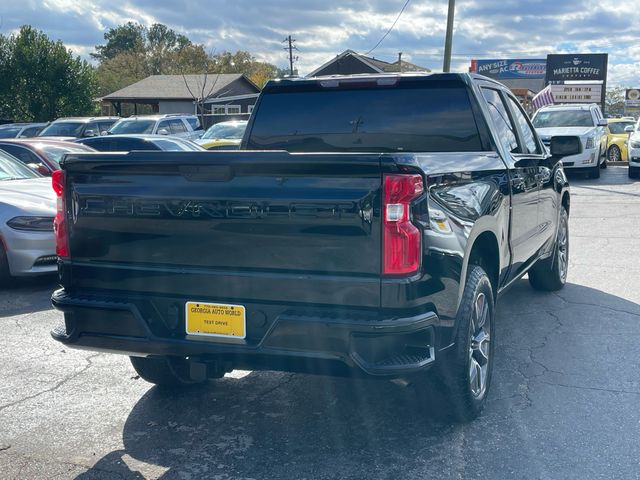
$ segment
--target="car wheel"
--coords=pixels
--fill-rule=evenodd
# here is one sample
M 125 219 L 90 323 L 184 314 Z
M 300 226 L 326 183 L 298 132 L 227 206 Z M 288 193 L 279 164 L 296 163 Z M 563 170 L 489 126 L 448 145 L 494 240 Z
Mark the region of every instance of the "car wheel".
M 133 367 L 140 377 L 150 383 L 163 387 L 173 388 L 204 383 L 191 380 L 189 376 L 189 365 L 187 360 L 180 358 L 171 358 L 129 357 Z
M 558 230 L 553 254 L 548 258 L 538 261 L 529 271 L 529 282 L 534 289 L 542 291 L 556 291 L 561 289 L 565 286 L 568 271 L 569 249 L 569 238 L 568 213 L 564 205 L 561 210 Z
M 596 179 L 600 178 L 600 165 L 597 161 L 595 167 L 589 167 L 588 173 L 587 174 L 588 178 L 592 179 Z
M 436 371 L 430 379 L 425 379 L 412 383 L 421 402 L 431 403 L 436 395 L 440 400 L 439 404 L 447 409 L 447 413 L 457 422 L 468 422 L 476 418 L 484 407 L 492 376 L 494 344 L 494 297 L 491 283 L 485 271 L 481 266 L 473 265 L 467 279 L 457 318 L 457 332 L 452 350 L 443 354 L 442 358 L 437 359 Z
M 11 278 L 10 272 L 7 255 L 3 245 L 0 240 L 0 287 L 5 287 L 9 285 Z
M 616 162 L 621 161 L 622 157 L 620 148 L 616 145 L 614 145 L 609 148 L 607 155 L 607 159 L 612 162 Z

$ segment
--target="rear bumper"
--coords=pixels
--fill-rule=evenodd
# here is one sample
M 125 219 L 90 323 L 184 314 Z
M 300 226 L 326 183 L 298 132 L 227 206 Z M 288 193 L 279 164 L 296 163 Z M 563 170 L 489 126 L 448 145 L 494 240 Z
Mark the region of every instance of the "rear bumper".
M 65 322 L 52 331 L 53 338 L 70 347 L 110 352 L 136 356 L 175 356 L 196 358 L 205 362 L 221 362 L 235 368 L 294 371 L 339 375 L 362 374 L 369 376 L 403 376 L 429 368 L 435 362 L 438 316 L 431 311 L 408 317 L 379 318 L 370 312 L 343 311 L 322 309 L 281 308 L 273 311 L 261 306 L 253 306 L 254 310 L 265 308 L 257 318 L 247 313 L 247 340 L 189 339 L 184 335 L 184 319 L 180 317 L 182 309 L 177 309 L 177 319 L 158 318 L 159 308 L 148 309 L 143 298 L 114 298 L 92 295 L 71 295 L 60 289 L 52 296 L 53 307 L 65 313 Z

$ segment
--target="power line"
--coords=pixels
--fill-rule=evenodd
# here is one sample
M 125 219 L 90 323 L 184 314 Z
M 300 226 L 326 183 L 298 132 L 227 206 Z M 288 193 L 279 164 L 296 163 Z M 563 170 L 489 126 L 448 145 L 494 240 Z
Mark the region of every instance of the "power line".
M 410 1 L 411 0 L 406 0 L 406 1 L 396 18 L 391 26 L 382 37 L 375 46 L 364 54 L 364 55 L 368 55 L 376 49 L 383 41 L 393 29 L 404 11 L 409 3 Z

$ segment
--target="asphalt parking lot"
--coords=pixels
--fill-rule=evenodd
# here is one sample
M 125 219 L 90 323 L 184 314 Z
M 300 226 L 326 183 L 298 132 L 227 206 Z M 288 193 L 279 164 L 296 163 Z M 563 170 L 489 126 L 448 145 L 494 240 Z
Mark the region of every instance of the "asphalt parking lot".
M 570 178 L 572 185 L 570 269 L 568 283 L 558 295 L 534 292 L 524 278 L 502 299 L 498 307 L 496 365 L 488 406 L 480 419 L 468 425 L 451 425 L 437 415 L 420 415 L 410 391 L 398 384 L 275 373 L 236 372 L 206 387 L 170 395 L 137 378 L 126 357 L 65 349 L 48 335 L 62 315 L 50 308 L 49 296 L 56 283 L 49 279 L 21 282 L 0 294 L 0 477 L 4 479 L 59 478 L 99 479 L 138 478 L 187 479 L 338 479 L 514 478 L 551 479 L 640 478 L 640 220 L 640 182 L 629 181 L 625 167 L 609 167 L 598 181 Z

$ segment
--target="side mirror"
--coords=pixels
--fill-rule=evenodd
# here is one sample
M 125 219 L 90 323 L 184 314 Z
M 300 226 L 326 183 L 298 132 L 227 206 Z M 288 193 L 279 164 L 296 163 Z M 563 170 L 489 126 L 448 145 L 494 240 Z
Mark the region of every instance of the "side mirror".
M 157 131 L 157 134 L 162 135 L 169 135 L 169 131 L 165 128 L 162 128 Z
M 108 131 L 107 130 L 103 130 L 100 132 L 100 136 L 104 136 L 108 135 Z
M 629 125 L 625 127 L 624 131 L 629 134 L 632 134 L 635 130 L 634 126 L 630 125 Z
M 598 119 L 597 125 L 600 127 L 607 127 L 608 125 L 608 121 L 605 119 L 600 119 L 599 121 Z
M 582 153 L 583 149 L 582 143 L 580 137 L 576 136 L 552 136 L 550 143 L 550 152 L 553 157 L 565 157 L 575 155 Z
M 96 131 L 92 129 L 89 129 L 85 131 L 84 134 L 85 137 L 93 137 L 97 135 Z

